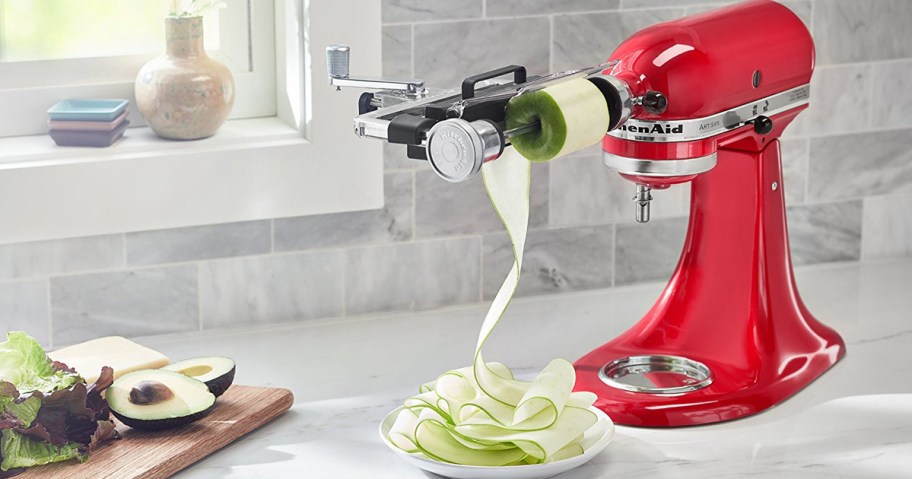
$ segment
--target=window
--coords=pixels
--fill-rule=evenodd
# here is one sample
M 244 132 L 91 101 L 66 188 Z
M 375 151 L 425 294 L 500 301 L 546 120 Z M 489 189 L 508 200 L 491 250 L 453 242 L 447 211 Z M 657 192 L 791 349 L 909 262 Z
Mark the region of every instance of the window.
M 168 2 L 161 0 L 0 0 L 0 105 L 16 114 L 0 116 L 0 137 L 39 134 L 46 132 L 46 109 L 58 100 L 66 98 L 91 97 L 132 98 L 134 76 L 145 62 L 161 53 L 164 48 L 164 19 Z M 235 78 L 238 95 L 230 118 L 252 118 L 276 115 L 275 78 L 275 22 L 273 1 L 226 0 L 226 8 L 211 11 L 205 16 L 206 47 L 209 54 L 229 66 Z M 141 116 L 135 111 L 130 118 L 133 125 L 143 125 Z
M 129 128 L 126 138 L 109 148 L 58 148 L 46 134 L 46 109 L 58 99 L 84 97 L 132 98 L 134 77 L 140 66 L 157 52 L 140 52 L 156 42 L 151 37 L 164 20 L 157 14 L 149 20 L 143 8 L 159 8 L 150 0 L 0 0 L 0 15 L 39 16 L 38 6 L 93 5 L 119 23 L 137 22 L 128 32 L 116 30 L 130 40 L 82 38 L 80 48 L 59 47 L 42 34 L 15 40 L 9 23 L 16 20 L 0 18 L 5 61 L 0 61 L 0 226 L 0 244 L 229 222 L 380 208 L 383 201 L 382 142 L 357 139 L 351 129 L 360 91 L 335 91 L 327 85 L 325 47 L 332 43 L 350 43 L 358 74 L 380 74 L 380 2 L 351 0 L 233 0 L 210 21 L 212 55 L 232 66 L 238 90 L 233 116 L 215 136 L 199 141 L 174 142 L 158 139 L 147 127 Z M 64 35 L 92 35 L 94 30 L 105 30 L 100 13 L 92 17 L 93 29 L 82 19 Z M 147 21 L 152 34 L 142 32 Z

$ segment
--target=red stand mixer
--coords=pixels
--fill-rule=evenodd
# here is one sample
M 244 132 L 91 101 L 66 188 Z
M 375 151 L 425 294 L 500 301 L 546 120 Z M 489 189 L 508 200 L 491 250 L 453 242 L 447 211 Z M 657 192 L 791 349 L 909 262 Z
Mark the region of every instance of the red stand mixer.
M 681 426 L 718 422 L 750 415 L 774 406 L 809 384 L 845 355 L 845 345 L 837 333 L 816 320 L 801 301 L 793 275 L 786 224 L 779 137 L 799 112 L 806 108 L 814 62 L 813 40 L 801 20 L 784 6 L 760 0 L 646 28 L 627 40 L 610 57 L 619 61 L 609 73 L 626 81 L 633 91 L 660 90 L 668 98 L 668 109 L 660 115 L 644 113 L 603 138 L 604 163 L 638 185 L 637 208 L 648 212 L 649 188 L 664 188 L 671 184 L 691 181 L 690 223 L 679 265 L 658 301 L 640 322 L 620 336 L 577 360 L 577 389 L 595 391 L 599 397 L 596 405 L 620 424 L 644 426 Z M 761 25 L 764 35 L 750 34 Z
M 408 145 L 409 157 L 427 159 L 440 177 L 455 183 L 476 174 L 484 162 L 496 159 L 517 130 L 503 130 L 503 106 L 512 96 L 569 78 L 586 77 L 603 91 L 613 122 L 602 143 L 604 164 L 636 184 L 636 220 L 649 221 L 650 190 L 691 181 L 690 221 L 683 252 L 672 278 L 652 309 L 631 329 L 576 361 L 577 389 L 595 392 L 599 398 L 595 404 L 619 424 L 641 426 L 685 426 L 725 421 L 751 415 L 776 405 L 809 384 L 845 355 L 845 344 L 836 332 L 817 321 L 802 303 L 793 276 L 786 223 L 779 136 L 808 103 L 814 60 L 813 40 L 801 20 L 787 8 L 770 0 L 757 0 L 645 28 L 622 43 L 604 65 L 528 79 L 524 68 L 514 65 L 465 79 L 461 90 L 430 91 L 418 80 L 396 80 L 349 77 L 347 47 L 336 45 L 327 49 L 331 85 L 384 89 L 362 95 L 361 115 L 355 119 L 356 134 Z M 485 83 L 508 72 L 514 75 L 513 83 Z M 441 151 L 459 151 L 457 157 L 441 158 Z

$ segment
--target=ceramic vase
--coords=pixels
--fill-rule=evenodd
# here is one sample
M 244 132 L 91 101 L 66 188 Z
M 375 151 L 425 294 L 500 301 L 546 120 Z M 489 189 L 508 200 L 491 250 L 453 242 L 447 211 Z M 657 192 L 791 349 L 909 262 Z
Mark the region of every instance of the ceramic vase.
M 142 67 L 135 80 L 135 93 L 136 105 L 150 127 L 161 137 L 174 140 L 193 140 L 212 136 L 224 122 L 232 109 L 235 95 L 234 80 L 230 71 L 224 64 L 209 57 L 204 50 L 203 24 L 202 17 L 169 17 L 165 19 L 166 37 L 166 54 L 150 61 Z

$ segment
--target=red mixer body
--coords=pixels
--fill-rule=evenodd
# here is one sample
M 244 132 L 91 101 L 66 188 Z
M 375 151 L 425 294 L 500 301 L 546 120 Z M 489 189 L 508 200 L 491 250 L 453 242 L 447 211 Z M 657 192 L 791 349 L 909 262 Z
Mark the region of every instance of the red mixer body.
M 659 161 L 692 159 L 716 153 L 717 165 L 704 173 L 674 177 L 626 174 L 628 180 L 657 187 L 691 181 L 690 222 L 682 255 L 673 276 L 653 308 L 631 329 L 576 361 L 577 390 L 594 391 L 599 397 L 595 404 L 619 424 L 657 427 L 705 424 L 741 418 L 775 406 L 812 382 L 845 355 L 845 344 L 838 334 L 815 319 L 802 302 L 795 283 L 790 256 L 779 140 L 784 128 L 806 107 L 806 103 L 770 114 L 772 129 L 761 135 L 750 123 L 708 138 L 691 141 L 653 142 L 606 136 L 602 144 L 605 152 L 623 157 Z M 809 83 L 814 67 L 814 44 L 805 26 L 790 10 L 772 1 L 755 1 L 647 28 L 624 42 L 610 58 L 619 62 L 609 73 L 626 81 L 637 96 L 651 89 L 665 93 L 669 108 L 659 116 L 637 111 L 636 118 L 660 122 L 674 128 L 675 120 L 702 119 Z M 647 355 L 683 356 L 706 365 L 712 373 L 712 382 L 701 390 L 672 394 L 633 392 L 609 386 L 599 374 L 607 363 L 621 358 Z

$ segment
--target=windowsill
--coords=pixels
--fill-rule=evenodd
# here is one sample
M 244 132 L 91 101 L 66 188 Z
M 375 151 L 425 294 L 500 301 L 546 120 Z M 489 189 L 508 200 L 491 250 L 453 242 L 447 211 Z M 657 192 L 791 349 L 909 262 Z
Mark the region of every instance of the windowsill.
M 123 139 L 108 148 L 78 147 L 59 147 L 48 134 L 0 138 L 0 170 L 24 168 L 34 168 L 91 162 L 148 158 L 164 156 L 181 156 L 228 149 L 247 149 L 306 143 L 300 132 L 276 117 L 232 120 L 225 123 L 215 135 L 206 139 L 191 141 L 173 141 L 160 138 L 148 127 L 127 128 Z
M 380 8 L 378 3 L 343 0 L 332 2 L 293 2 L 262 2 L 275 5 L 275 24 L 275 99 L 249 98 L 254 103 L 270 104 L 279 117 L 229 121 L 213 138 L 195 141 L 168 141 L 156 137 L 148 128 L 130 128 L 125 138 L 110 148 L 57 147 L 47 134 L 0 139 L 0 244 L 6 244 L 85 236 L 374 209 L 383 206 L 382 143 L 356 139 L 351 130 L 352 111 L 360 95 L 356 90 L 334 92 L 326 83 L 325 45 L 349 37 L 352 50 L 358 52 L 359 70 L 371 75 L 380 73 Z M 43 104 L 62 98 L 76 98 L 69 94 L 51 95 L 41 88 L 22 90 L 0 88 L 0 97 L 13 114 L 0 114 L 0 131 L 40 131 L 42 120 L 27 129 L 15 112 L 41 110 L 16 108 L 15 98 L 24 95 Z M 103 83 L 81 90 L 80 97 L 130 97 L 132 85 Z M 307 134 L 303 132 L 278 118 L 304 120 Z M 267 16 L 253 16 L 263 22 Z

